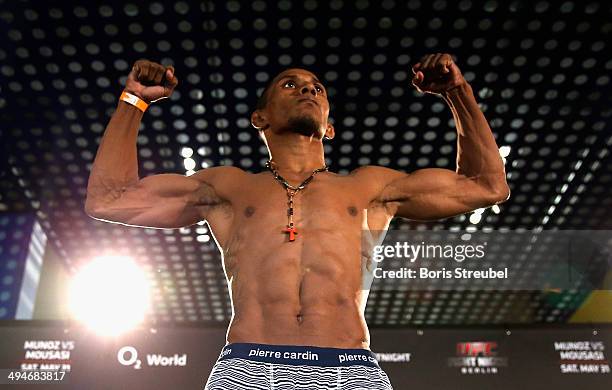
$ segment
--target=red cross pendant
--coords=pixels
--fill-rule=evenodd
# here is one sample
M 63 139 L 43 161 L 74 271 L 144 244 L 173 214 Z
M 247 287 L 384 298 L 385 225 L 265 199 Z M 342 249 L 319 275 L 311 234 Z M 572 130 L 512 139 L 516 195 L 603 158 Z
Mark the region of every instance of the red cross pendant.
M 294 241 L 295 239 L 295 235 L 298 234 L 298 233 L 295 227 L 291 225 L 292 226 L 287 226 L 284 231 L 284 232 L 289 234 L 289 241 Z

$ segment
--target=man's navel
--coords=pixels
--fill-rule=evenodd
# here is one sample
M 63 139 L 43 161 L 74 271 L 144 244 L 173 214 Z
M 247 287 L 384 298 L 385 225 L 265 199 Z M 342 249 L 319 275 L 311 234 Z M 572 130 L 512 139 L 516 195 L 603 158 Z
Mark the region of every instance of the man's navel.
M 255 212 L 255 208 L 252 206 L 247 206 L 244 211 L 244 213 L 245 217 L 250 218 Z

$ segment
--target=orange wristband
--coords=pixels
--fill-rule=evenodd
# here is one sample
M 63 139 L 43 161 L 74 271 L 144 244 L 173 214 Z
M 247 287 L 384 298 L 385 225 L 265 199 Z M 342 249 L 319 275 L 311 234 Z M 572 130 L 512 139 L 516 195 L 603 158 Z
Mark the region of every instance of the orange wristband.
M 135 106 L 143 112 L 148 108 L 148 104 L 141 99 L 134 95 L 124 90 L 120 96 L 120 100 L 124 101 L 130 104 Z

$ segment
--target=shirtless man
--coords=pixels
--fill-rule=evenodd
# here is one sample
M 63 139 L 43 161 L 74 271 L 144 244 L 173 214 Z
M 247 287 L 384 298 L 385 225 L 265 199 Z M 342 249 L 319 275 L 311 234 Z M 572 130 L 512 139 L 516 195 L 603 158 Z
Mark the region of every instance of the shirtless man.
M 254 175 L 231 166 L 202 169 L 190 176 L 162 174 L 139 178 L 136 145 L 137 132 L 146 104 L 170 96 L 178 82 L 173 68 L 143 60 L 137 61 L 129 74 L 125 88 L 132 96 L 120 101 L 106 129 L 94 162 L 87 189 L 86 213 L 95 219 L 141 227 L 176 228 L 189 226 L 203 220 L 208 222 L 223 256 L 223 264 L 231 294 L 233 313 L 225 346 L 209 377 L 206 389 L 266 389 L 270 388 L 339 389 L 391 389 L 391 384 L 369 350 L 369 334 L 364 315 L 367 293 L 361 286 L 366 272 L 362 262 L 361 231 L 385 231 L 394 215 L 419 221 L 446 218 L 505 201 L 509 196 L 503 164 L 490 128 L 461 72 L 447 53 L 424 56 L 413 68 L 413 84 L 419 91 L 442 96 L 452 110 L 458 134 L 457 171 L 434 168 L 417 170 L 409 174 L 383 167 L 364 166 L 344 176 L 321 169 L 325 166 L 322 140 L 334 138 L 335 128 L 328 122 L 329 104 L 325 88 L 312 72 L 301 69 L 287 69 L 270 81 L 250 119 L 268 148 L 271 161 L 270 168 Z M 296 186 L 312 176 L 310 181 L 298 192 L 285 185 Z

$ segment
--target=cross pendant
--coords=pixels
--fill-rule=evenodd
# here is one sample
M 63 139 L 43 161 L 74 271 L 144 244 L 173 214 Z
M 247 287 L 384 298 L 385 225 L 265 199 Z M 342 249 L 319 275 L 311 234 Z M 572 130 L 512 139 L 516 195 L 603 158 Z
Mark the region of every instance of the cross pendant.
M 289 234 L 289 241 L 295 241 L 295 235 L 299 233 L 297 232 L 296 228 L 292 225 L 290 225 L 285 228 L 284 232 Z

